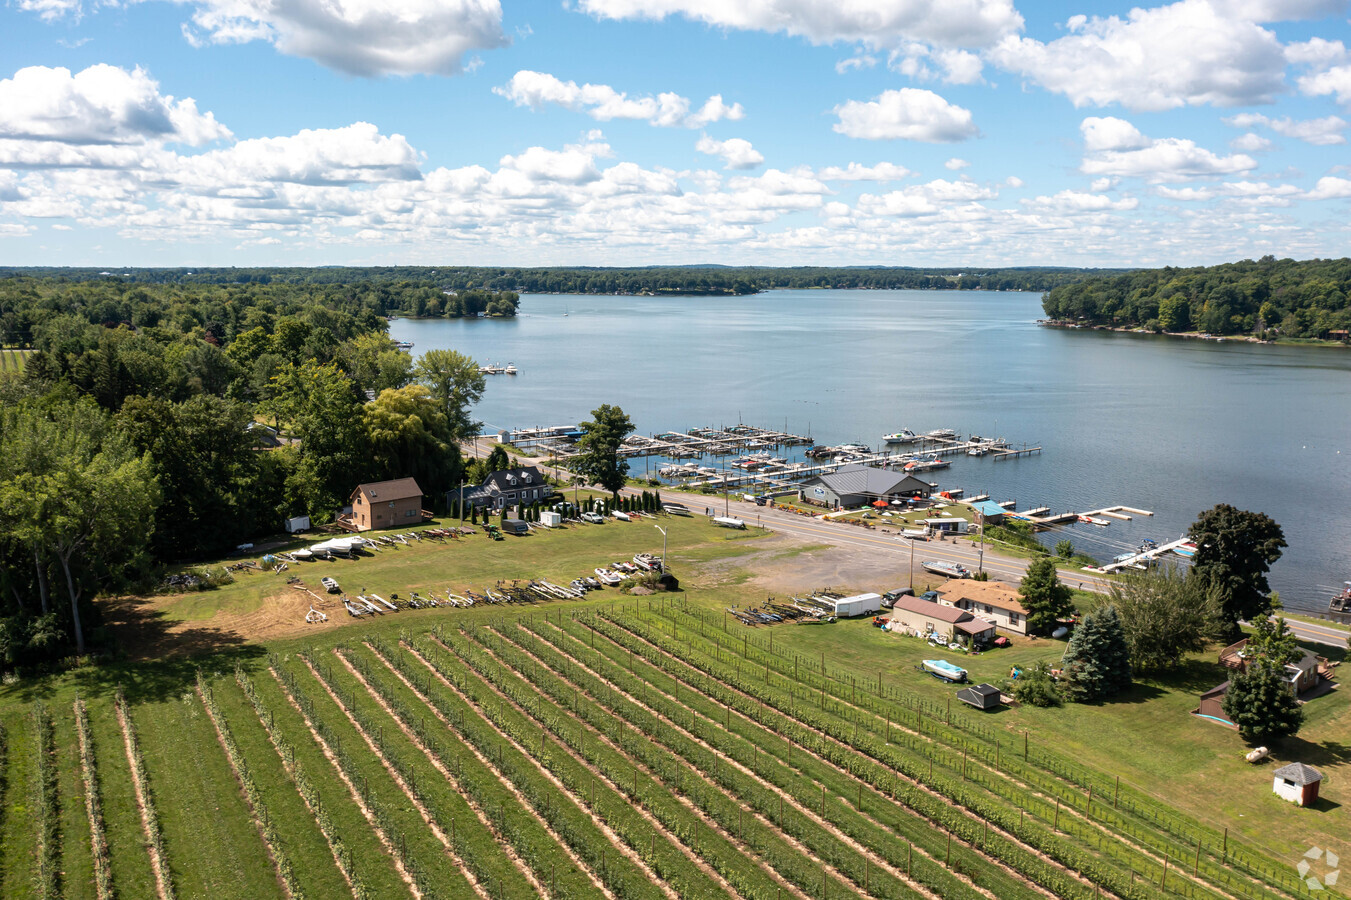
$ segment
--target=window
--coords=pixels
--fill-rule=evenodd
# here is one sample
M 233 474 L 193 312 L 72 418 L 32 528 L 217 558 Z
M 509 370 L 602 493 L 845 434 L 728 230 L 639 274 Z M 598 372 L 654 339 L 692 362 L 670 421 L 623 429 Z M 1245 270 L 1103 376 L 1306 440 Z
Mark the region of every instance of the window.
M 510 492 L 505 495 L 505 500 L 516 500 L 516 492 Z
M 406 517 L 413 517 L 417 511 L 413 509 L 410 509 L 405 512 Z

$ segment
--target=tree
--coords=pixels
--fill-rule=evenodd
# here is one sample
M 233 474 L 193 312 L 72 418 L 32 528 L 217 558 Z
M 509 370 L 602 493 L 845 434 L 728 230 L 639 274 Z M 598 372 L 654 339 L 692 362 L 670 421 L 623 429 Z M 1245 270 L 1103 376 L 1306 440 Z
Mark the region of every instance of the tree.
M 1178 567 L 1168 567 L 1138 575 L 1127 575 L 1110 585 L 1108 594 L 1120 617 L 1133 666 L 1138 672 L 1164 670 L 1175 666 L 1188 654 L 1202 650 L 1212 641 L 1222 637 L 1221 611 L 1218 591 Z
M 486 474 L 490 474 L 495 472 L 504 471 L 511 468 L 511 460 L 506 450 L 502 445 L 498 444 L 491 450 L 484 463 L 484 469 Z
M 470 410 L 481 398 L 486 385 L 485 378 L 477 363 L 466 355 L 450 350 L 431 350 L 421 356 L 414 370 L 414 378 L 429 388 L 433 397 L 440 403 L 447 417 L 448 428 L 454 440 L 461 441 L 474 437 L 482 423 L 470 419 Z
M 1066 694 L 1075 701 L 1086 702 L 1108 698 L 1129 687 L 1133 679 L 1129 651 L 1121 620 L 1115 607 L 1109 604 L 1089 613 L 1075 631 L 1070 640 L 1062 661 L 1066 682 Z
M 626 482 L 628 463 L 619 457 L 619 449 L 626 437 L 635 430 L 629 418 L 620 407 L 604 404 L 592 411 L 592 420 L 578 424 L 580 429 L 586 433 L 577 441 L 580 452 L 574 462 L 574 470 L 605 489 L 616 497 Z
M 412 381 L 413 361 L 409 354 L 399 349 L 392 339 L 381 333 L 366 333 L 352 339 L 338 348 L 338 355 L 345 363 L 353 379 L 364 388 L 370 389 L 378 393 L 384 390 L 402 388 Z
M 1028 634 L 1047 636 L 1058 627 L 1058 621 L 1072 616 L 1075 611 L 1072 601 L 1072 590 L 1060 582 L 1054 560 L 1049 557 L 1041 557 L 1030 564 L 1020 585 L 1023 606 L 1028 610 L 1027 620 Z
M 1287 545 L 1281 527 L 1265 514 L 1240 510 L 1226 504 L 1220 504 L 1200 514 L 1187 533 L 1197 547 L 1193 562 L 1192 574 L 1218 590 L 1224 620 L 1231 634 L 1237 634 L 1239 620 L 1254 620 L 1269 615 L 1271 608 L 1266 574 Z
M 1303 658 L 1303 650 L 1299 647 L 1296 637 L 1290 630 L 1284 618 L 1279 616 L 1274 619 L 1268 617 L 1259 619 L 1252 623 L 1254 629 L 1245 648 L 1245 660 L 1260 659 L 1268 661 L 1279 667 Z
M 1071 540 L 1066 539 L 1056 543 L 1054 550 L 1056 555 L 1064 559 L 1072 559 L 1075 552 L 1075 548 Z
M 1222 702 L 1222 708 L 1226 716 L 1238 726 L 1241 735 L 1250 742 L 1262 743 L 1296 734 L 1303 723 L 1303 713 L 1294 694 L 1284 679 L 1283 667 L 1269 660 L 1259 659 L 1248 663 L 1244 672 L 1233 678 Z
M 459 482 L 460 457 L 458 446 L 451 440 L 445 414 L 427 387 L 418 383 L 396 389 L 387 389 L 362 409 L 362 418 L 372 452 L 374 477 L 385 479 L 415 477 L 422 489 L 431 496 L 439 496 Z
M 1059 706 L 1062 700 L 1061 693 L 1050 672 L 1049 667 L 1045 662 L 1039 662 L 1024 671 L 1014 683 L 1013 690 L 1014 695 L 1019 702 L 1039 707 Z
M 319 517 L 335 508 L 368 473 L 370 454 L 367 432 L 363 422 L 361 401 L 356 384 L 334 364 L 321 365 L 311 361 L 301 366 L 289 365 L 272 379 L 272 397 L 264 407 L 271 411 L 300 438 L 300 456 L 298 468 L 287 480 L 287 492 L 313 516 Z

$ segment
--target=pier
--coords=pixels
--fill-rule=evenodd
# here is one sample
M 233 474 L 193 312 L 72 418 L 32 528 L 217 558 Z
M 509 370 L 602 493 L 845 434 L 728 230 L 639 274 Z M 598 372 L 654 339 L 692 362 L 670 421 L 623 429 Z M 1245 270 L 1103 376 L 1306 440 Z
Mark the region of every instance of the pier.
M 1188 542 L 1188 538 L 1184 536 L 1174 541 L 1154 547 L 1136 554 L 1128 558 L 1110 563 L 1097 568 L 1089 568 L 1086 570 L 1097 573 L 1106 574 L 1147 562 Z

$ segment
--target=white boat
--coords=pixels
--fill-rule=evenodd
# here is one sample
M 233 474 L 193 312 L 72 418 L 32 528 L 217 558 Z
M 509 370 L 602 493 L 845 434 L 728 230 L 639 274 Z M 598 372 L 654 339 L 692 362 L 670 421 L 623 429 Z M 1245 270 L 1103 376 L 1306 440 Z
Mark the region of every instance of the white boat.
M 508 375 L 514 375 L 518 374 L 518 370 L 514 365 L 514 363 L 509 363 L 503 370 L 504 373 Z
M 908 429 L 903 429 L 898 432 L 882 436 L 886 444 L 909 444 L 919 441 L 920 437 L 912 431 Z
M 925 434 L 924 437 L 930 439 L 953 439 L 957 437 L 956 431 L 949 429 L 936 429 Z
M 921 560 L 921 567 L 925 570 L 935 574 L 944 575 L 950 578 L 960 579 L 970 577 L 970 571 L 959 564 L 945 561 L 927 560 Z
M 300 560 L 308 560 L 312 559 L 314 555 L 311 550 L 302 548 L 291 552 L 290 555 L 293 559 Z
M 743 520 L 732 517 L 713 517 L 713 523 L 718 526 L 736 529 L 744 529 L 746 526 Z
M 594 570 L 596 576 L 602 583 L 613 586 L 619 584 L 623 581 L 623 577 L 617 573 L 607 568 L 599 567 Z
M 632 520 L 629 514 L 619 510 L 615 510 L 612 514 L 614 517 L 623 521 L 632 521 Z
M 413 349 L 414 345 L 412 342 L 406 341 L 398 341 L 394 343 L 399 350 L 406 351 Z
M 961 683 L 967 679 L 967 670 L 941 659 L 926 659 L 922 664 L 924 670 L 944 681 L 952 683 Z

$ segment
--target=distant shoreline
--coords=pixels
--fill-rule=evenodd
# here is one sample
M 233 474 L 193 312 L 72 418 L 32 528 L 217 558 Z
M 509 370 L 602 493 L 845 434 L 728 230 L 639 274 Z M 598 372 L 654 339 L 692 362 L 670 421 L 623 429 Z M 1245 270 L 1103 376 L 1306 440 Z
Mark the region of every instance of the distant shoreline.
M 1209 341 L 1219 343 L 1241 343 L 1280 346 L 1341 347 L 1351 346 L 1345 341 L 1310 338 L 1266 340 L 1261 340 L 1251 335 L 1213 335 L 1202 332 L 1178 332 L 1152 331 L 1140 326 L 1115 326 L 1087 324 L 1043 319 L 1037 321 L 1038 326 L 1068 330 L 1086 330 L 1168 337 L 1173 338 Z

